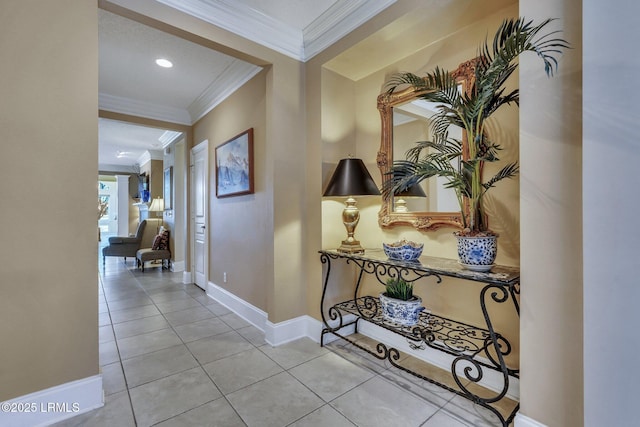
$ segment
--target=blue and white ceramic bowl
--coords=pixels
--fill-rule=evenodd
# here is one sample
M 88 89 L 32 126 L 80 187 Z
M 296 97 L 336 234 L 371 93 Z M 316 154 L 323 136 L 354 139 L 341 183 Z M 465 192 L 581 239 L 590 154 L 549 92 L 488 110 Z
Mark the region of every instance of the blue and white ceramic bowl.
M 465 268 L 475 271 L 481 271 L 485 272 L 490 270 L 493 266 L 497 253 L 497 235 L 487 236 L 458 236 L 458 254 L 460 264 Z
M 383 243 L 383 248 L 386 255 L 393 260 L 399 260 L 410 261 L 417 260 L 421 256 L 424 244 L 405 240 L 401 240 L 390 244 Z
M 405 326 L 412 326 L 418 323 L 420 312 L 426 309 L 422 305 L 421 297 L 415 296 L 410 300 L 404 301 L 388 297 L 383 292 L 379 296 L 383 317 L 387 320 Z

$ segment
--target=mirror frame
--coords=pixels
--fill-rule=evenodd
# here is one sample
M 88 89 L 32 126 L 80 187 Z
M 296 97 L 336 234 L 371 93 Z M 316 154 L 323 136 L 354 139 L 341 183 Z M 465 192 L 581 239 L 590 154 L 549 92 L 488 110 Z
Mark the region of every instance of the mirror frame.
M 389 228 L 400 225 L 408 225 L 422 231 L 435 230 L 442 227 L 451 227 L 459 229 L 463 229 L 462 212 L 429 212 L 425 211 L 407 212 L 393 212 L 393 196 L 383 195 L 381 209 L 378 216 L 379 225 L 383 228 Z M 396 92 L 380 94 L 377 99 L 377 105 L 381 118 L 381 144 L 377 156 L 377 164 L 381 174 L 383 187 L 390 178 L 386 174 L 390 171 L 393 160 L 393 107 L 417 98 L 426 91 L 417 91 L 412 87 Z M 462 87 L 466 94 L 472 89 L 475 77 L 475 65 L 477 58 L 460 64 L 451 74 Z M 462 141 L 463 147 L 463 158 L 468 159 L 468 149 L 466 135 L 463 131 Z M 465 200 L 465 209 L 468 213 L 469 205 Z

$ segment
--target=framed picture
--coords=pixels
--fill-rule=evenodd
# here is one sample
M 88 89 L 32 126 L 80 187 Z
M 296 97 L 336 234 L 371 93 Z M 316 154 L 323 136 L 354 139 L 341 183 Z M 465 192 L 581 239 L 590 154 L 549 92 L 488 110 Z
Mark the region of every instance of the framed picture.
M 171 166 L 164 169 L 163 193 L 164 201 L 164 210 L 172 210 L 172 195 L 173 197 L 172 188 L 172 168 Z
M 215 151 L 216 171 L 216 196 L 219 198 L 254 193 L 253 135 L 253 128 L 250 128 L 217 147 Z

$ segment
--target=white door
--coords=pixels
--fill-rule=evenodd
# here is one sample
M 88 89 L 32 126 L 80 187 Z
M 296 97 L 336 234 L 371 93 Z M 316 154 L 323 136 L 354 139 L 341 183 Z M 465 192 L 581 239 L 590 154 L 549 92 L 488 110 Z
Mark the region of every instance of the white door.
M 206 291 L 208 276 L 208 236 L 207 221 L 208 187 L 207 183 L 208 177 L 208 142 L 206 140 L 196 146 L 191 151 L 191 166 L 192 192 L 191 196 L 192 228 L 191 234 L 192 248 L 192 270 L 194 273 L 194 283 Z

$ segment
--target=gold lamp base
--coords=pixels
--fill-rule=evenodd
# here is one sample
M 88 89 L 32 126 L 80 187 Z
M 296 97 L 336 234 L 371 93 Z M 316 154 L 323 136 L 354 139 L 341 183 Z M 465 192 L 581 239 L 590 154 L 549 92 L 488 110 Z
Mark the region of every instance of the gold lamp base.
M 336 250 L 341 253 L 358 254 L 363 254 L 365 251 L 358 240 L 351 240 L 343 240 L 341 246 Z
M 343 240 L 341 246 L 336 250 L 339 252 L 353 254 L 361 254 L 365 252 L 364 248 L 361 246 L 359 241 L 354 238 L 355 229 L 359 221 L 360 216 L 358 208 L 356 206 L 356 201 L 353 197 L 349 197 L 346 202 L 345 210 L 343 210 L 342 217 L 348 235 L 346 240 Z

